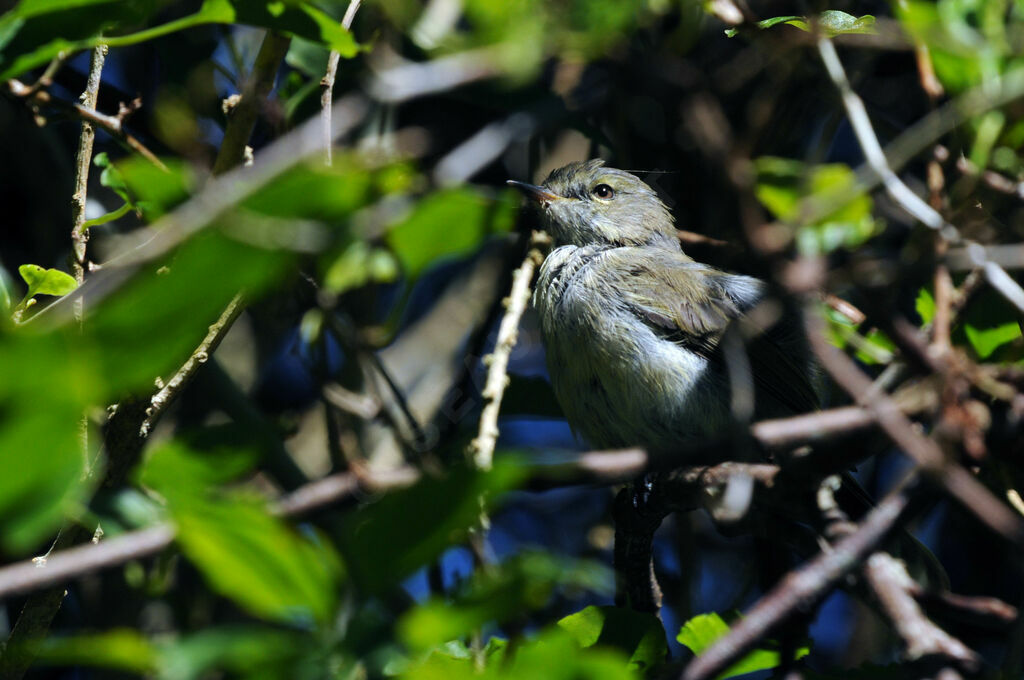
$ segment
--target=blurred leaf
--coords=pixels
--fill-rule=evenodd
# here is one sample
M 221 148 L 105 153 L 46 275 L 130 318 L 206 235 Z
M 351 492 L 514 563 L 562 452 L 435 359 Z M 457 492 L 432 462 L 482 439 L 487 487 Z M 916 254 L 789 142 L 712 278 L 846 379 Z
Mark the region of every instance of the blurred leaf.
M 925 287 L 921 288 L 915 301 L 915 308 L 922 321 L 922 325 L 931 323 L 935 315 L 935 302 L 931 292 Z
M 105 632 L 92 634 L 82 634 L 65 637 L 52 637 L 42 640 L 34 650 L 40 663 L 53 665 L 86 666 L 119 670 L 144 674 L 150 674 L 157 670 L 159 656 L 156 648 L 139 632 L 133 629 L 116 629 Z
M 877 233 L 880 226 L 871 213 L 872 199 L 858 190 L 857 179 L 852 169 L 843 164 L 831 164 L 808 166 L 797 160 L 773 157 L 762 157 L 755 160 L 757 179 L 756 195 L 760 202 L 779 219 L 792 224 L 801 225 L 796 235 L 798 248 L 805 254 L 812 255 L 830 252 L 842 247 L 851 248 L 861 245 Z M 820 205 L 824 214 L 813 223 L 804 225 L 805 211 L 816 210 Z
M 357 210 L 386 195 L 407 191 L 416 176 L 407 164 L 400 163 L 377 167 L 368 166 L 364 160 L 354 154 L 337 153 L 330 167 L 318 161 L 303 164 L 286 172 L 242 204 L 248 210 L 275 217 L 294 217 L 333 222 L 339 222 L 349 217 Z
M 482 472 L 460 467 L 450 471 L 442 478 L 426 477 L 410 488 L 392 492 L 345 518 L 339 542 L 354 582 L 371 593 L 378 593 L 436 557 L 447 547 L 464 539 L 469 529 L 476 525 L 481 511 L 480 498 L 485 498 L 488 505 L 493 504 L 501 493 L 515 487 L 525 475 L 524 469 L 510 462 L 500 462 L 491 471 Z
M 405 644 L 413 649 L 426 649 L 469 633 L 491 622 L 501 624 L 517 616 L 546 606 L 557 587 L 578 591 L 591 591 L 609 594 L 613 578 L 608 569 L 599 563 L 557 557 L 538 552 L 528 552 L 478 573 L 451 600 L 435 598 L 409 612 L 398 624 L 399 635 Z
M 253 248 L 225 238 L 214 231 L 208 230 L 189 241 L 175 252 L 164 267 L 152 266 L 141 271 L 128 283 L 86 316 L 83 340 L 98 348 L 116 348 L 116 351 L 99 351 L 96 358 L 112 400 L 118 399 L 120 390 L 151 387 L 154 378 L 176 369 L 201 340 L 235 294 L 242 289 L 254 296 L 278 278 L 292 260 L 286 252 Z
M 291 680 L 324 677 L 316 668 L 316 650 L 310 636 L 294 632 L 253 626 L 236 626 L 204 630 L 163 644 L 159 648 L 159 680 L 195 680 L 211 677 L 211 671 L 227 672 L 232 677 Z
M 467 255 L 476 249 L 486 235 L 504 229 L 510 222 L 502 213 L 509 212 L 514 213 L 517 205 L 508 200 L 495 201 L 468 187 L 442 190 L 428 195 L 415 207 L 410 215 L 390 228 L 386 238 L 401 263 L 406 274 L 411 279 L 416 278 L 429 266 L 441 258 Z
M 282 521 L 268 514 L 264 500 L 238 495 L 213 502 L 175 495 L 169 506 L 178 530 L 178 542 L 187 556 L 202 572 L 213 589 L 229 597 L 252 614 L 272 620 L 299 623 L 315 622 L 325 625 L 333 615 L 336 597 L 336 586 L 341 574 L 340 562 L 323 539 L 311 540 L 298 535 Z
M 87 489 L 84 473 L 85 459 L 81 445 L 80 418 L 102 383 L 90 359 L 90 352 L 75 334 L 38 333 L 20 330 L 0 337 L 0 363 L 4 372 L 0 385 L 0 538 L 0 545 L 6 551 L 20 555 L 56 529 L 65 514 L 81 502 Z
M 161 445 L 150 454 L 137 474 L 140 483 L 158 490 L 174 486 L 169 493 L 180 490 L 203 491 L 210 486 L 231 481 L 252 469 L 256 461 L 256 455 L 253 451 L 237 448 L 242 442 L 235 441 L 235 447 L 217 446 L 198 451 L 181 441 L 171 441 Z
M 229 597 L 253 615 L 280 621 L 325 623 L 333 613 L 341 565 L 329 544 L 317 538 L 312 540 L 297 534 L 281 520 L 268 513 L 266 500 L 239 492 L 226 494 L 207 487 L 231 478 L 251 464 L 251 456 L 219 450 L 215 460 L 177 444 L 168 444 L 152 454 L 140 476 L 143 482 L 151 486 L 167 499 L 170 514 L 178 529 L 177 540 L 188 557 L 202 572 L 213 589 Z
M 685 623 L 677 637 L 678 641 L 687 647 L 696 655 L 701 654 L 717 640 L 727 634 L 730 629 L 727 623 L 715 612 L 695 616 Z M 780 654 L 777 648 L 767 648 L 763 646 L 755 649 L 717 676 L 718 680 L 722 680 L 747 673 L 775 668 L 780 664 Z M 799 659 L 809 654 L 809 648 L 805 646 L 795 650 L 795 658 Z M 770 641 L 761 644 L 767 645 Z
M 185 201 L 192 193 L 197 183 L 194 173 L 189 165 L 180 159 L 163 159 L 169 171 L 164 171 L 145 159 L 133 156 L 127 158 L 108 168 L 113 172 L 110 181 L 116 185 L 115 191 L 123 195 L 126 201 L 141 210 L 148 222 L 154 221 Z
M 989 111 L 980 117 L 977 122 L 974 141 L 970 153 L 970 160 L 978 169 L 984 169 L 988 167 L 992 150 L 1004 127 L 1006 119 L 1004 114 L 1000 111 Z
M 394 281 L 398 277 L 399 271 L 398 263 L 389 251 L 371 246 L 363 240 L 351 242 L 328 267 L 323 278 L 323 287 L 334 294 L 339 294 L 372 283 L 382 283 Z
M 125 30 L 143 25 L 164 3 L 157 0 L 135 0 L 131 2 L 112 0 L 22 0 L 15 8 L 0 17 L 0 82 L 20 75 L 26 71 L 44 65 L 61 52 L 72 53 L 104 42 L 112 47 L 136 44 L 191 27 L 214 23 L 228 24 L 239 23 L 278 31 L 317 42 L 336 50 L 347 58 L 355 56 L 360 48 L 351 35 L 337 22 L 310 3 L 299 0 L 278 1 L 244 0 L 205 0 L 197 12 L 135 33 L 123 34 Z
M 40 266 L 32 264 L 26 264 L 19 267 L 19 274 L 29 287 L 25 297 L 31 297 L 38 294 L 57 296 L 63 296 L 77 289 L 77 283 L 73 277 L 62 271 L 55 269 L 46 269 Z
M 865 15 L 858 17 L 839 10 L 825 10 L 817 18 L 818 24 L 825 34 L 831 37 L 843 34 L 873 34 L 877 33 L 874 27 L 876 19 L 871 15 Z M 761 30 L 767 29 L 780 24 L 790 25 L 806 32 L 812 32 L 811 22 L 806 17 L 793 15 L 785 15 L 758 21 L 755 25 Z M 728 37 L 733 37 L 739 33 L 737 28 L 731 28 L 724 31 Z
M 617 648 L 629 655 L 629 668 L 647 676 L 653 675 L 665 663 L 669 652 L 662 623 L 654 614 L 610 606 L 601 607 L 589 606 L 581 611 L 559 620 L 558 626 L 569 632 L 581 647 L 603 646 Z
M 605 648 L 581 648 L 569 633 L 557 628 L 544 631 L 535 637 L 511 648 L 503 641 L 487 644 L 483 658 L 485 665 L 482 670 L 477 667 L 477 659 L 460 643 L 450 643 L 433 651 L 422 661 L 403 670 L 402 677 L 411 680 L 457 680 L 484 679 L 535 680 L 540 677 L 546 680 L 625 680 L 638 677 L 627 665 L 626 658 L 618 651 Z

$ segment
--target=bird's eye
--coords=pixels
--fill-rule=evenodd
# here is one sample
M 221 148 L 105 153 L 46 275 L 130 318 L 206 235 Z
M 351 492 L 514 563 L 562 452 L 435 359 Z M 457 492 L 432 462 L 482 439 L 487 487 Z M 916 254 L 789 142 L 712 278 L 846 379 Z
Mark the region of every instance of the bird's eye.
M 607 184 L 599 184 L 593 188 L 592 193 L 597 198 L 606 200 L 611 199 L 614 195 L 614 190 Z

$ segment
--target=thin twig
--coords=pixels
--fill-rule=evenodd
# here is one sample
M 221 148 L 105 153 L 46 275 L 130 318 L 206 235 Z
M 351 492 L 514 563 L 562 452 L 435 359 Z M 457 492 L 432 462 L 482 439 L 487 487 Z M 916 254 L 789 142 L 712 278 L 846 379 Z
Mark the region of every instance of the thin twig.
M 336 73 L 340 58 L 340 53 L 333 49 L 329 54 L 326 72 L 320 82 L 321 92 L 321 116 L 324 152 L 326 164 L 331 166 L 332 160 L 332 150 L 334 137 L 332 133 L 332 119 L 333 95 Z M 356 14 L 361 4 L 361 0 L 350 0 L 341 24 L 344 29 L 350 30 Z
M 72 248 L 72 274 L 79 285 L 84 282 L 86 267 L 86 246 L 88 239 L 88 232 L 82 228 L 85 222 L 89 172 L 91 166 L 95 129 L 90 121 L 83 119 L 81 129 L 75 163 L 76 171 L 74 192 L 72 198 L 72 211 L 73 225 L 71 234 Z M 82 105 L 95 111 L 103 66 L 108 48 L 104 45 L 97 45 L 92 52 L 90 68 L 86 88 L 81 98 Z M 79 310 L 79 321 L 82 316 Z
M 849 120 L 868 164 L 881 180 L 887 192 L 902 208 L 925 225 L 940 232 L 946 240 L 957 243 L 960 239 L 958 231 L 903 183 L 891 168 L 875 133 L 862 101 L 852 88 L 831 40 L 822 34 L 817 43 L 820 56 L 833 83 L 839 91 Z
M 543 256 L 538 246 L 545 242 L 546 235 L 541 232 L 534 232 L 530 244 L 530 249 L 519 268 L 514 272 L 510 293 L 504 302 L 506 311 L 500 322 L 494 352 L 483 360 L 488 366 L 488 373 L 482 395 L 486 402 L 481 413 L 478 435 L 471 444 L 470 453 L 476 467 L 483 470 L 490 469 L 499 432 L 497 422 L 504 391 L 508 383 L 507 369 L 510 356 L 516 342 L 519 323 L 529 301 L 531 283 L 535 272 L 543 260 Z
M 259 114 L 273 88 L 277 72 L 291 44 L 291 39 L 273 31 L 267 31 L 255 60 L 254 66 L 243 88 L 241 95 L 228 110 L 228 123 L 226 127 L 223 140 L 213 167 L 213 175 L 221 175 L 242 162 Z
M 962 642 L 946 633 L 927 617 L 913 597 L 917 585 L 907 572 L 905 565 L 887 553 L 877 552 L 870 556 L 864 564 L 863 572 L 867 582 L 877 597 L 882 608 L 904 644 L 906 659 L 913 661 L 928 656 L 942 656 L 956 662 L 963 670 L 976 671 L 981 659 Z
M 125 130 L 122 117 L 103 114 L 85 105 L 56 98 L 47 89 L 37 90 L 16 79 L 10 79 L 6 84 L 8 91 L 13 95 L 23 99 L 31 105 L 38 107 L 48 106 L 71 114 L 104 130 L 162 170 L 167 171 L 168 169 L 159 158 L 136 138 Z
M 993 530 L 1014 543 L 1024 541 L 1024 524 L 1019 517 L 995 497 L 963 467 L 947 459 L 936 442 L 916 432 L 910 421 L 890 398 L 873 390 L 871 381 L 852 360 L 825 340 L 820 328 L 820 321 L 813 320 L 809 310 L 806 323 L 808 336 L 812 349 L 823 367 L 841 388 L 863 407 L 871 412 L 884 432 L 913 460 L 951 495 Z
M 906 489 L 912 478 L 908 478 L 866 515 L 856 530 L 835 543 L 832 550 L 822 553 L 801 567 L 788 573 L 772 590 L 763 597 L 733 626 L 728 634 L 718 640 L 688 665 L 681 676 L 682 680 L 707 680 L 713 678 L 795 614 L 807 611 L 838 583 L 841 578 L 856 568 L 897 525 L 909 502 Z

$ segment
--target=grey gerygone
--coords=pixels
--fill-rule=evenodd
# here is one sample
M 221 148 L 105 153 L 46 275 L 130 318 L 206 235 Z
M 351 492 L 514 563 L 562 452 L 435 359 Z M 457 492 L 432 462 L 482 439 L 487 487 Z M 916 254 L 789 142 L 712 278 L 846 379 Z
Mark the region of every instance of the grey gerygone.
M 551 173 L 542 187 L 509 181 L 540 205 L 543 224 L 557 246 L 543 262 L 533 300 L 539 316 L 554 391 L 573 428 L 597 448 L 643 446 L 653 453 L 671 454 L 693 438 L 720 435 L 733 422 L 735 373 L 731 380 L 727 345 L 739 348 L 747 360 L 747 388 L 754 400 L 748 416 L 776 417 L 814 410 L 819 403 L 813 384 L 813 365 L 794 316 L 784 314 L 754 338 L 731 345 L 724 341 L 731 326 L 764 299 L 767 285 L 755 278 L 727 273 L 692 260 L 682 250 L 668 209 L 649 186 L 629 172 L 611 168 L 599 160 L 570 164 Z

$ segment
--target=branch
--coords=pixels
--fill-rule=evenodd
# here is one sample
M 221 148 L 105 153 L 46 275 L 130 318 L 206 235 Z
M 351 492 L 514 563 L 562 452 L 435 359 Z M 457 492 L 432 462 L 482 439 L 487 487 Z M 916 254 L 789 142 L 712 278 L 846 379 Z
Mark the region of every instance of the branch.
M 280 65 L 288 50 L 291 39 L 269 30 L 265 36 L 255 60 L 253 68 L 242 90 L 240 98 L 230 100 L 233 104 L 227 109 L 228 121 L 222 143 L 213 167 L 213 175 L 221 175 L 242 162 L 259 114 L 268 96 L 272 90 Z
M 326 72 L 320 82 L 321 92 L 321 121 L 326 165 L 332 165 L 332 149 L 334 137 L 332 133 L 332 113 L 334 84 L 338 65 L 340 60 L 340 53 L 333 49 L 329 54 Z M 360 6 L 362 0 L 350 0 L 341 24 L 344 29 L 350 30 L 356 13 Z
M 681 676 L 681 680 L 708 680 L 713 678 L 757 644 L 759 640 L 770 634 L 792 616 L 806 611 L 858 565 L 894 528 L 908 506 L 907 486 L 912 478 L 909 478 L 867 514 L 857 529 L 836 543 L 830 551 L 821 553 L 815 558 L 798 569 L 790 572 L 768 593 L 757 602 L 732 628 L 728 634 L 718 640 L 688 665 Z
M 538 247 L 547 241 L 547 235 L 542 232 L 533 232 L 530 243 L 531 247 L 521 265 L 513 274 L 512 286 L 508 297 L 504 302 L 507 310 L 500 323 L 494 352 L 483 360 L 489 367 L 482 395 L 486 402 L 481 413 L 478 435 L 470 445 L 470 453 L 477 469 L 488 470 L 492 467 L 493 455 L 499 432 L 497 422 L 504 391 L 508 383 L 507 370 L 509 358 L 516 342 L 519 323 L 529 301 L 531 281 L 537 268 L 544 259 Z
M 863 567 L 864 576 L 877 597 L 882 609 L 892 623 L 903 642 L 907 659 L 913 661 L 930 656 L 940 656 L 956 662 L 963 669 L 972 672 L 978 669 L 981 659 L 961 641 L 951 636 L 927 618 L 914 598 L 914 593 L 919 587 L 907 572 L 905 565 L 887 553 L 877 552 L 869 557 Z
M 75 187 L 72 199 L 72 213 L 73 225 L 71 234 L 72 248 L 71 269 L 76 281 L 80 286 L 84 282 L 86 267 L 86 246 L 89 235 L 84 229 L 89 173 L 92 160 L 93 145 L 95 137 L 95 128 L 88 120 L 82 119 L 81 130 L 75 164 L 76 168 Z M 93 48 L 87 85 L 81 99 L 86 108 L 95 110 L 103 66 L 107 52 L 105 44 Z
M 887 192 L 895 202 L 915 218 L 930 228 L 939 231 L 946 240 L 956 242 L 961 240 L 956 228 L 944 220 L 941 215 L 927 204 L 903 183 L 891 168 L 874 131 L 862 101 L 853 90 L 831 40 L 823 35 L 818 38 L 819 53 L 833 83 L 839 91 L 849 120 L 868 164 L 881 180 Z
M 973 513 L 992 530 L 1015 543 L 1024 542 L 1024 524 L 1016 514 L 996 498 L 962 466 L 948 460 L 935 442 L 915 431 L 912 424 L 891 398 L 872 389 L 871 381 L 852 360 L 825 340 L 820 328 L 820 321 L 815 321 L 809 311 L 806 321 L 808 339 L 822 366 L 842 389 L 848 393 L 856 402 L 869 411 L 889 438 L 952 496 Z
M 16 97 L 23 99 L 32 106 L 37 107 L 48 106 L 66 112 L 105 130 L 109 134 L 123 143 L 163 171 L 169 170 L 159 159 L 159 158 L 136 138 L 124 130 L 123 117 L 103 114 L 85 105 L 56 98 L 48 91 L 29 86 L 16 79 L 10 79 L 6 84 L 8 91 Z

